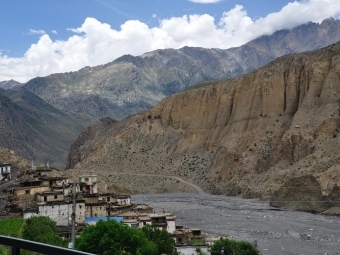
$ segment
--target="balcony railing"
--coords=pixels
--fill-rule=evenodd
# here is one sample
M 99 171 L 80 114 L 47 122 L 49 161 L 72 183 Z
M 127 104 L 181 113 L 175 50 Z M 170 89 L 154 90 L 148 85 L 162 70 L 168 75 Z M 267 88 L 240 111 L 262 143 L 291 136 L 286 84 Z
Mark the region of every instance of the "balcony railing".
M 5 236 L 0 235 L 0 244 L 3 245 L 11 247 L 12 255 L 20 255 L 20 249 L 23 249 L 29 251 L 38 252 L 43 254 L 52 255 L 92 255 L 94 254 L 79 251 L 70 249 L 63 248 L 46 244 L 16 238 Z

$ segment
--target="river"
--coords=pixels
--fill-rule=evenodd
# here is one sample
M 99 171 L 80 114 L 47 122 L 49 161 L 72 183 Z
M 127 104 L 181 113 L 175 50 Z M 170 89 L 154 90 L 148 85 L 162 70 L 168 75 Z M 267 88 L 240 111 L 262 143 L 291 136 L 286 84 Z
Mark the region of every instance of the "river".
M 150 204 L 158 213 L 163 210 L 173 212 L 176 216 L 176 224 L 201 229 L 203 233 L 221 236 L 228 236 L 238 240 L 245 240 L 252 243 L 256 240 L 261 254 L 266 255 L 310 255 L 314 254 L 323 255 L 340 254 L 340 217 L 292 211 L 281 211 L 269 206 L 267 202 L 255 200 L 248 200 L 235 197 L 220 196 L 214 195 L 191 193 L 165 193 L 163 194 L 143 194 L 132 196 L 132 202 Z

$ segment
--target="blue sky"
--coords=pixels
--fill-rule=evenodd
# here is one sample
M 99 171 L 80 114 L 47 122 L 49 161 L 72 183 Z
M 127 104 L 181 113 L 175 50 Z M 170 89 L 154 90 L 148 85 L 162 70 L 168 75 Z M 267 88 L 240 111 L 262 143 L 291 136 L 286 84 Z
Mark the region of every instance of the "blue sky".
M 320 22 L 325 18 L 332 17 L 338 18 L 340 13 L 340 0 L 307 0 L 299 1 L 277 0 L 126 0 L 34 0 L 28 1 L 10 0 L 0 0 L 0 13 L 2 21 L 0 25 L 0 81 L 12 79 L 25 82 L 32 78 L 58 72 L 76 71 L 87 65 L 92 66 L 107 63 L 124 54 L 140 55 L 146 52 L 162 48 L 179 48 L 185 46 L 193 46 L 209 48 L 227 48 L 241 45 L 259 36 L 272 33 L 276 30 L 285 28 L 289 29 L 309 21 Z

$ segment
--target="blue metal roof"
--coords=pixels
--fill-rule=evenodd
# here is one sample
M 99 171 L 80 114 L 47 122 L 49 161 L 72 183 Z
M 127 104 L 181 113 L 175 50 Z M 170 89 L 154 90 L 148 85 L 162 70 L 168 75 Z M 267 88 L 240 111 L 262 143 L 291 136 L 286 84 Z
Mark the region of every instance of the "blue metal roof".
M 89 223 L 92 222 L 90 223 L 96 222 L 100 220 L 106 221 L 109 220 L 114 220 L 118 222 L 121 222 L 123 219 L 123 217 L 113 216 L 111 217 L 88 217 L 85 219 L 85 223 Z

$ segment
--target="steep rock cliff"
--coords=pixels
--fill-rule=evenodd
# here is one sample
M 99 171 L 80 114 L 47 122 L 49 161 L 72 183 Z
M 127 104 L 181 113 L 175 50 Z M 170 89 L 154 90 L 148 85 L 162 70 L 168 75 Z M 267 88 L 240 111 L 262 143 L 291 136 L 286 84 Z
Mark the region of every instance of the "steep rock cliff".
M 292 178 L 304 176 L 313 176 L 319 184 L 323 195 L 327 196 L 335 186 L 340 186 L 337 170 L 337 153 L 340 147 L 339 128 L 340 66 L 340 42 L 318 51 L 289 55 L 278 59 L 248 74 L 236 78 L 218 82 L 214 85 L 201 87 L 166 97 L 158 104 L 150 110 L 130 117 L 107 129 L 101 142 L 82 149 L 82 158 L 79 162 L 71 161 L 75 155 L 73 151 L 69 152 L 68 168 L 89 169 L 114 173 L 128 172 L 137 174 L 144 173 L 151 175 L 176 175 L 199 185 L 208 192 L 221 194 L 238 195 L 249 198 L 256 197 L 267 199 L 286 182 Z M 151 182 L 141 188 L 141 177 L 127 179 L 112 177 L 113 182 L 125 182 L 126 186 L 137 191 L 154 188 L 162 191 L 170 183 Z

